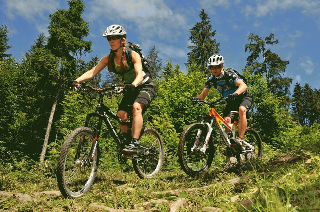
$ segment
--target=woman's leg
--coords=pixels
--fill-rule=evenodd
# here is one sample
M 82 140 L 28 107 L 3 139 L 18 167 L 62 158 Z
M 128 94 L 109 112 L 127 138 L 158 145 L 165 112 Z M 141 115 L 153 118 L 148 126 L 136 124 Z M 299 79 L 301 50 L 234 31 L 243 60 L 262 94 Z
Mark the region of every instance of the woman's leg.
M 133 109 L 132 126 L 132 138 L 139 139 L 143 123 L 143 118 L 142 113 L 144 105 L 144 104 L 137 102 L 136 101 L 133 105 Z

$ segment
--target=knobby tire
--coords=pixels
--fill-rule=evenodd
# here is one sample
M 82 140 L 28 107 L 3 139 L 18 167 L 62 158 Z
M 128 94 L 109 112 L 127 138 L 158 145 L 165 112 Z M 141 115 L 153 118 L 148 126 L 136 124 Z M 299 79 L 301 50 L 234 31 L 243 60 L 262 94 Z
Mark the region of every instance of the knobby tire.
M 201 135 L 197 147 L 201 147 L 205 143 L 205 139 L 208 131 L 208 125 L 200 123 L 195 123 L 190 125 L 182 132 L 179 143 L 178 150 L 179 163 L 180 163 L 182 169 L 189 175 L 193 177 L 198 176 L 207 171 L 210 167 L 212 163 L 214 156 L 214 148 L 213 141 L 210 137 L 209 145 L 204 154 L 199 151 L 191 151 L 191 149 L 194 145 L 196 138 L 197 133 L 201 130 Z
M 143 129 L 142 129 L 139 141 L 139 144 L 143 146 L 145 148 L 144 149 L 140 151 L 139 149 L 138 153 L 138 157 L 132 159 L 132 161 L 133 167 L 136 173 L 141 179 L 146 178 L 150 178 L 157 174 L 161 169 L 163 164 L 164 158 L 164 150 L 163 143 L 159 134 L 154 128 L 147 127 Z
M 60 156 L 58 160 L 57 171 L 57 178 L 58 184 L 60 191 L 64 197 L 73 199 L 81 196 L 88 192 L 93 184 L 96 176 L 98 167 L 100 151 L 98 145 L 96 146 L 92 160 L 90 156 L 93 143 L 94 135 L 93 131 L 89 128 L 85 127 L 80 127 L 71 132 L 64 143 L 61 150 Z
M 255 150 L 254 155 L 248 157 L 246 158 L 248 159 L 253 157 L 254 158 L 261 158 L 263 154 L 263 149 L 262 142 L 261 138 L 259 134 L 256 130 L 251 128 L 247 128 L 245 132 L 244 140 L 246 141 L 255 147 Z

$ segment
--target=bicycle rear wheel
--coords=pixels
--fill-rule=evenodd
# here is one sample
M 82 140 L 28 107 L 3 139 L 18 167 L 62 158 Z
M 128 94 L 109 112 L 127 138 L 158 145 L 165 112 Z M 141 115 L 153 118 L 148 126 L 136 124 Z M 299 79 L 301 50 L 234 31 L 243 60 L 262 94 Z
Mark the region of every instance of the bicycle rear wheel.
M 64 197 L 69 198 L 76 198 L 81 196 L 88 192 L 94 182 L 95 177 L 96 177 L 99 159 L 99 147 L 97 142 L 94 142 L 94 135 L 93 131 L 89 128 L 85 127 L 80 127 L 70 133 L 64 144 L 63 144 L 58 162 L 57 171 L 57 178 L 58 184 L 60 191 Z
M 254 147 L 254 151 L 250 151 L 245 154 L 246 158 L 246 159 L 257 158 L 261 158 L 263 154 L 263 150 L 262 141 L 260 136 L 256 130 L 249 128 L 248 128 L 245 133 L 244 137 L 243 141 L 244 140 Z
M 202 148 L 206 141 L 206 137 L 208 132 L 208 125 L 199 123 L 195 123 L 190 125 L 185 129 L 181 135 L 178 150 L 179 162 L 182 168 L 188 175 L 193 176 L 197 176 L 207 171 L 210 167 L 212 163 L 214 155 L 214 148 L 213 143 L 211 138 L 209 144 L 204 153 L 199 149 Z
M 164 151 L 163 144 L 161 138 L 159 134 L 155 129 L 149 127 L 145 127 L 147 128 L 142 129 L 139 141 L 141 147 L 138 151 L 138 155 L 132 159 L 133 167 L 137 175 L 141 178 L 150 178 L 157 174 L 161 169 L 163 164 L 164 156 Z

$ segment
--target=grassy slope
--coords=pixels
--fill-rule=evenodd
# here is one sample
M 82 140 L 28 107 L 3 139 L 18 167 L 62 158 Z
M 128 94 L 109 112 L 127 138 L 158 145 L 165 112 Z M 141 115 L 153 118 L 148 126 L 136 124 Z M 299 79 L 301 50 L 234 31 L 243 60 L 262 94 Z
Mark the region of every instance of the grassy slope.
M 63 198 L 58 192 L 51 194 L 42 194 L 38 192 L 47 191 L 57 191 L 58 187 L 53 172 L 40 169 L 36 166 L 27 171 L 23 168 L 13 171 L 8 166 L 0 168 L 0 193 L 12 192 L 6 195 L 0 195 L 0 210 L 23 211 L 105 211 L 109 208 L 141 211 L 145 210 L 160 211 L 170 211 L 170 206 L 178 200 L 184 200 L 178 211 L 209 211 L 208 207 L 214 207 L 229 211 L 320 211 L 320 182 L 319 178 L 320 168 L 320 156 L 308 155 L 302 153 L 278 154 L 273 152 L 272 154 L 266 154 L 262 160 L 254 164 L 249 163 L 242 165 L 240 170 L 225 172 L 220 168 L 211 167 L 207 173 L 197 179 L 191 178 L 181 171 L 178 164 L 172 167 L 163 169 L 161 173 L 153 179 L 140 180 L 129 167 L 124 165 L 117 170 L 104 170 L 100 169 L 98 178 L 89 193 L 79 199 L 71 200 Z M 31 199 L 24 199 L 17 194 L 12 193 L 28 194 Z

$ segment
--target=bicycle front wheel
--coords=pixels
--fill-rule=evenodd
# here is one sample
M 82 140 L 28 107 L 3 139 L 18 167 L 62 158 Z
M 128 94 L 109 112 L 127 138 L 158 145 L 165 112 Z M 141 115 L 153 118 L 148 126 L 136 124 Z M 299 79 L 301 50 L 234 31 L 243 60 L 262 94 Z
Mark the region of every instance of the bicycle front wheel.
M 208 125 L 199 123 L 195 123 L 190 125 L 185 129 L 181 135 L 178 150 L 179 162 L 182 168 L 188 175 L 193 176 L 197 176 L 207 171 L 210 167 L 212 163 L 214 155 L 214 148 L 213 144 L 212 139 L 210 139 L 208 147 L 205 146 L 206 138 L 208 131 Z M 204 151 L 203 147 L 207 148 Z
M 261 158 L 263 154 L 263 150 L 262 141 L 260 136 L 256 130 L 249 128 L 245 131 L 244 139 L 242 140 L 244 140 L 254 147 L 254 150 L 250 150 L 247 152 L 246 153 L 246 159 L 255 158 Z
M 94 182 L 97 172 L 99 157 L 99 148 L 98 144 L 95 140 L 93 131 L 89 128 L 85 127 L 80 127 L 70 133 L 64 144 L 63 144 L 58 162 L 57 171 L 57 178 L 58 184 L 60 191 L 64 197 L 69 198 L 76 198 L 81 196 L 88 192 Z
M 133 158 L 132 163 L 133 163 L 133 167 L 136 173 L 141 179 L 146 178 L 150 178 L 157 174 L 161 169 L 163 164 L 164 156 L 164 151 L 163 144 L 161 138 L 159 134 L 155 129 L 148 127 L 147 127 L 142 130 L 139 141 L 139 145 L 141 146 L 141 150 L 138 150 L 138 154 L 137 157 Z

